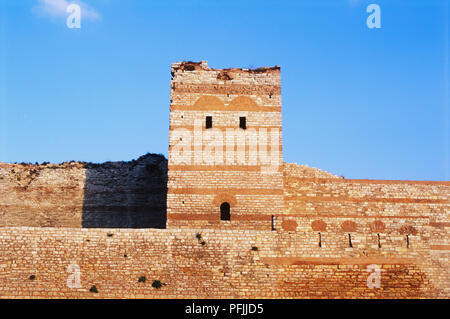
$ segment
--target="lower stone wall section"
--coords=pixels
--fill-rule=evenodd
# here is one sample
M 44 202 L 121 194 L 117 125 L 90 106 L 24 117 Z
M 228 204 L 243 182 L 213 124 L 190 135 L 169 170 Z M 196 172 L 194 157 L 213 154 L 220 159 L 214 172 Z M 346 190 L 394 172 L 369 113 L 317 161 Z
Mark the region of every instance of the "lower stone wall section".
M 381 249 L 375 249 L 372 240 L 366 240 L 366 234 L 353 233 L 356 243 L 355 248 L 349 248 L 344 244 L 327 244 L 320 248 L 317 245 L 317 232 L 295 232 L 185 229 L 162 230 L 156 229 L 114 229 L 0 228 L 0 298 L 242 298 L 396 298 L 449 297 L 448 279 L 439 287 L 434 283 L 442 272 L 441 265 L 429 261 L 428 243 L 414 244 L 409 250 L 402 246 L 397 248 L 391 247 L 398 244 L 394 240 Z M 367 281 L 370 274 L 366 269 L 371 263 L 380 267 L 380 289 L 368 288 Z M 73 273 L 80 272 L 80 288 L 68 288 L 68 282 L 73 284 Z M 163 284 L 159 289 L 151 286 L 157 279 Z M 99 293 L 89 291 L 94 285 Z
M 76 162 L 70 162 L 59 164 L 10 164 L 0 163 L 0 227 L 18 227 L 22 226 L 35 227 L 100 228 L 166 228 L 167 162 L 163 155 L 147 154 L 136 160 L 125 162 L 110 162 L 99 164 Z

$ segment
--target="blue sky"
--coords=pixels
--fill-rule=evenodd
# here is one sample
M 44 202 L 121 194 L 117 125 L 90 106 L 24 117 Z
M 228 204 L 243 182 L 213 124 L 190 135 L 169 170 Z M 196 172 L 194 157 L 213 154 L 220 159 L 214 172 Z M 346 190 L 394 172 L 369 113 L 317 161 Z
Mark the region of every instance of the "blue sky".
M 284 160 L 316 167 L 350 178 L 437 180 L 448 180 L 449 113 L 448 108 L 448 5 L 446 0 L 399 0 L 221 1 L 86 0 L 81 4 L 83 12 L 81 29 L 70 29 L 65 25 L 68 14 L 57 7 L 66 0 L 0 0 L 0 162 L 40 162 L 130 160 L 148 152 L 168 154 L 168 136 L 170 81 L 170 63 L 183 60 L 206 61 L 215 68 L 281 65 L 282 79 Z M 372 2 L 381 7 L 381 29 L 368 29 L 366 8 Z

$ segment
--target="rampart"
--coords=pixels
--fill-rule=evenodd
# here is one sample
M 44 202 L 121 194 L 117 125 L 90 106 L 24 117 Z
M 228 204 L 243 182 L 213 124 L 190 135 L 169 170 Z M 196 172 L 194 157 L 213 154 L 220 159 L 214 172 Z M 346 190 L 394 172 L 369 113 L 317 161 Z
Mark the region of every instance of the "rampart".
M 276 216 L 275 230 L 271 231 L 270 220 L 266 230 L 215 229 L 123 229 L 132 227 L 149 227 L 146 221 L 156 219 L 132 214 L 115 220 L 118 206 L 125 213 L 134 209 L 152 215 L 155 211 L 145 209 L 152 201 L 144 200 L 130 202 L 139 195 L 117 197 L 112 208 L 102 206 L 112 203 L 109 199 L 122 181 L 134 181 L 151 171 L 164 180 L 164 168 L 167 162 L 161 157 L 147 156 L 133 162 L 98 165 L 91 167 L 99 177 L 85 187 L 86 164 L 74 163 L 44 168 L 29 183 L 24 176 L 20 179 L 26 185 L 18 185 L 16 175 L 29 176 L 36 166 L 2 165 L 0 249 L 0 297 L 9 297 L 144 298 L 335 298 L 375 298 L 432 297 L 449 298 L 449 247 L 448 238 L 449 182 L 423 182 L 347 180 L 319 170 L 293 164 L 283 165 L 285 188 L 285 214 Z M 82 229 L 83 207 L 90 207 L 83 200 L 86 187 L 90 190 L 89 200 L 105 198 L 104 202 L 94 201 L 101 209 L 89 210 L 103 215 L 97 222 L 116 220 L 114 229 Z M 373 263 L 381 268 L 381 289 L 367 288 L 368 268 Z M 73 263 L 80 267 L 81 287 L 76 289 L 67 287 L 68 268 Z M 160 191 L 147 194 L 149 199 L 165 195 L 163 186 Z M 167 284 L 158 289 L 150 285 L 155 279 Z M 98 289 L 98 294 L 88 291 L 94 284 Z M 149 282 L 137 282 L 144 275 Z M 69 199 L 78 205 L 67 205 Z M 356 229 L 346 223 L 355 222 Z M 158 190 L 154 183 L 151 190 Z
M 425 242 L 416 240 L 410 249 L 405 249 L 403 236 L 392 236 L 380 251 L 366 233 L 354 233 L 355 245 L 353 249 L 346 248 L 345 241 L 333 241 L 327 238 L 321 249 L 317 245 L 317 236 L 315 232 L 276 232 L 237 230 L 181 230 L 84 229 L 28 228 L 0 228 L 0 265 L 1 269 L 0 294 L 2 298 L 42 297 L 47 298 L 356 298 L 405 298 L 448 297 L 447 281 L 441 282 L 444 269 L 440 265 L 429 260 L 431 254 Z M 380 268 L 380 289 L 369 288 L 367 283 L 370 273 L 366 268 L 374 263 Z M 68 280 L 73 284 L 73 275 L 79 269 L 80 288 L 68 288 Z M 159 289 L 152 286 L 158 280 L 162 285 Z M 94 285 L 99 293 L 89 291 Z
M 0 227 L 8 226 L 94 228 L 166 228 L 167 161 L 163 156 L 149 154 L 129 162 L 110 162 L 102 164 L 98 164 L 75 162 L 64 163 L 59 165 L 55 164 L 33 165 L 29 164 L 0 164 Z
M 171 102 L 168 161 L 161 155 L 148 154 L 130 162 L 42 164 L 0 164 L 0 298 L 23 298 L 35 297 L 50 298 L 394 298 L 450 298 L 450 293 L 448 219 L 450 207 L 450 182 L 412 181 L 349 180 L 305 165 L 287 164 L 282 161 L 280 68 L 238 69 L 215 70 L 205 63 L 182 62 L 172 64 Z M 203 152 L 221 144 L 215 138 L 227 129 L 246 134 L 259 149 L 269 145 L 265 132 L 269 129 L 276 134 L 269 147 L 276 160 L 275 170 L 266 171 L 268 152 L 258 157 L 261 162 L 205 162 Z M 229 148 L 249 156 L 252 147 L 240 141 Z M 195 152 L 186 157 L 178 151 L 184 143 L 189 147 L 193 136 Z M 379 275 L 379 287 L 367 283 L 373 274 Z M 73 285 L 74 274 L 79 274 L 79 285 Z M 195 143 L 195 135 L 204 135 L 200 143 Z

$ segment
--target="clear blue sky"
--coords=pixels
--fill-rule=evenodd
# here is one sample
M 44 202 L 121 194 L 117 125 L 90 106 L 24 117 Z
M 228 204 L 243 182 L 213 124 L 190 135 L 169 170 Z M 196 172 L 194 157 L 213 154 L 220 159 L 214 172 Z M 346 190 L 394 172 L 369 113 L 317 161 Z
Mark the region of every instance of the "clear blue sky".
M 66 25 L 67 14 L 39 0 L 0 0 L 0 162 L 40 162 L 130 160 L 148 152 L 168 154 L 168 136 L 170 81 L 170 63 L 183 60 L 206 60 L 214 68 L 281 65 L 282 76 L 284 160 L 316 167 L 350 178 L 448 180 L 449 113 L 448 108 L 448 5 L 446 0 L 375 0 L 217 1 L 84 0 L 87 18 L 82 18 L 82 29 L 68 29 Z M 368 29 L 366 7 L 371 2 L 381 6 L 381 29 Z M 66 0 L 46 0 L 54 5 Z

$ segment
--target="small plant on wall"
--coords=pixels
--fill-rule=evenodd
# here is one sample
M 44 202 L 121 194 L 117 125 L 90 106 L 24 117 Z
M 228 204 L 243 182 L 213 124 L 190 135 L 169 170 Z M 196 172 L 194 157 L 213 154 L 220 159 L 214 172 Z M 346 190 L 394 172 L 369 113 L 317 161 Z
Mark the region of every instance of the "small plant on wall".
M 206 242 L 202 239 L 202 235 L 199 233 L 197 233 L 195 237 L 196 237 L 198 241 L 202 246 L 206 245 Z
M 161 287 L 166 285 L 166 283 L 162 283 L 160 280 L 154 280 L 152 284 L 152 288 L 153 287 L 157 289 L 160 289 Z
M 98 293 L 98 290 L 96 286 L 94 284 L 90 289 L 89 291 L 92 293 Z
M 142 276 L 138 278 L 138 282 L 140 282 L 145 283 L 147 279 L 146 276 Z

